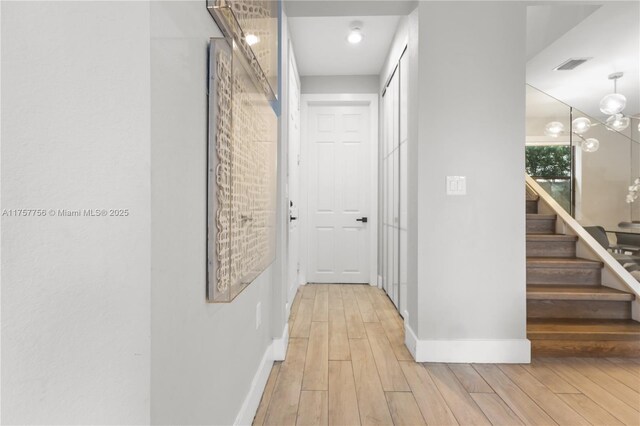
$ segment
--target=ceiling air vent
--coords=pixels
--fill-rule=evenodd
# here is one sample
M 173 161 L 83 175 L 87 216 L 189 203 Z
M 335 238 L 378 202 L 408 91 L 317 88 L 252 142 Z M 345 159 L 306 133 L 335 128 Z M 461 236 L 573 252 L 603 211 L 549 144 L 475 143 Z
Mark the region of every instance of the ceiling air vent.
M 587 61 L 591 59 L 592 58 L 571 58 L 564 62 L 560 65 L 558 67 L 554 68 L 554 70 L 559 71 L 572 70 L 581 65 Z

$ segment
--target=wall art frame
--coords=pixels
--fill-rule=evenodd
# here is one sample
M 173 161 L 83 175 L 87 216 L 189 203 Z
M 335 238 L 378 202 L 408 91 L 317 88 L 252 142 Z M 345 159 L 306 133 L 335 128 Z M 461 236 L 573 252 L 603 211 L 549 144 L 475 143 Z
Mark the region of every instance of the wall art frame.
M 227 38 L 214 38 L 210 40 L 209 61 L 209 117 L 207 215 L 207 298 L 208 302 L 230 302 L 239 294 L 263 271 L 275 260 L 276 231 L 277 161 L 277 118 L 263 89 L 253 74 L 254 70 L 234 41 Z
M 274 101 L 278 100 L 279 66 L 280 21 L 281 5 L 280 0 L 207 0 L 207 9 L 225 36 L 234 41 L 254 72 L 253 75 L 269 100 Z

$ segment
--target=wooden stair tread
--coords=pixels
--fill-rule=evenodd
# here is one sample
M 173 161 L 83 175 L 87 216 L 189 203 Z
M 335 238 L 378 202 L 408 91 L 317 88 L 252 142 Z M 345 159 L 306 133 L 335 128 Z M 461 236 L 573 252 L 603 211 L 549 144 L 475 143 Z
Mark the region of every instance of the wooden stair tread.
M 527 267 L 538 267 L 542 268 L 546 267 L 561 268 L 576 268 L 576 267 L 597 269 L 602 267 L 603 263 L 599 261 L 595 261 L 587 259 L 574 257 L 565 258 L 553 257 L 527 257 L 526 262 Z
M 640 323 L 633 320 L 582 319 L 529 319 L 527 325 L 527 335 L 529 339 L 568 340 L 636 340 L 640 341 Z
M 635 299 L 635 295 L 615 289 L 603 286 L 551 285 L 527 285 L 527 300 L 591 300 L 614 301 L 631 301 Z
M 557 216 L 554 214 L 545 214 L 530 213 L 526 214 L 526 219 L 535 220 L 556 220 Z
M 526 241 L 554 242 L 573 242 L 577 241 L 577 237 L 572 235 L 558 234 L 526 234 Z

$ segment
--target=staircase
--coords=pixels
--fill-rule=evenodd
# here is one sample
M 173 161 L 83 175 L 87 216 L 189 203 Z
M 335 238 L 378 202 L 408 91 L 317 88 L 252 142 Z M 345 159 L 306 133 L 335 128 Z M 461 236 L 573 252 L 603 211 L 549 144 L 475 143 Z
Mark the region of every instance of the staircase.
M 532 345 L 532 356 L 640 356 L 640 323 L 631 320 L 631 302 L 636 298 L 633 294 L 602 286 L 601 278 L 603 263 L 576 257 L 576 236 L 556 234 L 556 215 L 538 214 L 538 197 L 527 190 L 526 210 L 527 300 L 527 335 Z

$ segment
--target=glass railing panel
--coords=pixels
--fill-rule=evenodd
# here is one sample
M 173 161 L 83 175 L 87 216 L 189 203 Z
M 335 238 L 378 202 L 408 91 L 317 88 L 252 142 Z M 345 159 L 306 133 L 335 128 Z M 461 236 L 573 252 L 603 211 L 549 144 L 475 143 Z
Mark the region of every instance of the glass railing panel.
M 572 182 L 570 177 L 561 177 L 555 178 L 532 176 L 545 191 L 549 194 L 568 212 L 570 212 L 572 208 L 571 203 Z

